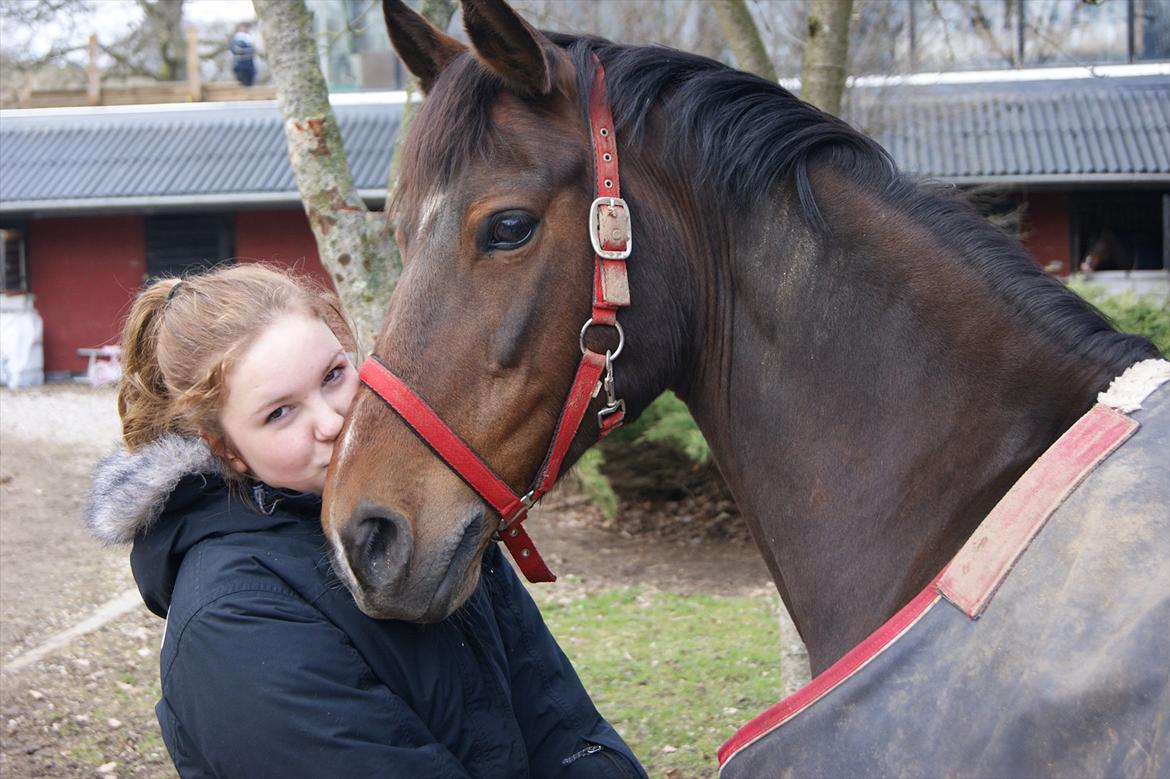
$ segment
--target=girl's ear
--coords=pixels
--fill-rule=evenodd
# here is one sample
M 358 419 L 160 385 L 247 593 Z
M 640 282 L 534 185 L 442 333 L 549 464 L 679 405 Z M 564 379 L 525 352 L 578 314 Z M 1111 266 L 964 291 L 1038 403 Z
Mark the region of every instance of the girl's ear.
M 247 465 L 226 443 L 222 438 L 213 436 L 207 433 L 201 433 L 201 436 L 206 442 L 213 453 L 227 463 L 231 469 L 240 474 L 247 474 L 249 470 Z

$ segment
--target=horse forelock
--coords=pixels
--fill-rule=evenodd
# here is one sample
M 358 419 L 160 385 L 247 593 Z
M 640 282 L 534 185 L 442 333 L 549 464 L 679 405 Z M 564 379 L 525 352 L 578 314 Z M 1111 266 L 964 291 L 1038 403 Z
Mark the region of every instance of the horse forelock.
M 455 58 L 441 74 L 411 124 L 403 150 L 398 179 L 389 208 L 395 214 L 417 214 L 425 208 L 437 191 L 447 191 L 476 162 L 490 160 L 502 169 L 518 160 L 512 159 L 518 144 L 496 121 L 495 111 L 506 89 L 501 79 L 470 54 L 464 53 Z M 541 119 L 548 119 L 558 108 L 558 94 L 541 98 L 515 98 Z
M 446 189 L 471 160 L 482 154 L 492 139 L 491 107 L 502 88 L 502 82 L 470 54 L 462 53 L 443 70 L 411 124 L 402 152 L 399 174 L 389 208 L 395 214 L 410 213 L 437 189 Z

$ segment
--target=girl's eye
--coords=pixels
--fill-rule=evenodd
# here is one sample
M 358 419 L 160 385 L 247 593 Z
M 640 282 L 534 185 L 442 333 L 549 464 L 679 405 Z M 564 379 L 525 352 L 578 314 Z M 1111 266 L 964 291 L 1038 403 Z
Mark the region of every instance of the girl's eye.
M 285 417 L 289 410 L 289 406 L 282 406 L 272 411 L 266 418 L 265 422 L 267 423 L 276 421 Z
M 489 222 L 485 246 L 486 251 L 511 250 L 518 248 L 528 242 L 534 233 L 538 220 L 532 215 L 522 211 L 506 211 L 493 216 Z
M 344 366 L 339 365 L 333 368 L 325 375 L 324 382 L 327 384 L 340 379 L 344 373 Z

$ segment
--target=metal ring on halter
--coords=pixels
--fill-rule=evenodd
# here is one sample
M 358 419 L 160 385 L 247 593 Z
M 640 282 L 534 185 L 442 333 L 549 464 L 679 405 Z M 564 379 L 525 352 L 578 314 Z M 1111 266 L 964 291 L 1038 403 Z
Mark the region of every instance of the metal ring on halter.
M 619 343 L 615 351 L 609 354 L 609 360 L 616 360 L 623 350 L 625 341 L 624 332 L 619 322 L 615 320 L 612 326 L 616 328 L 619 336 Z M 593 321 L 590 317 L 583 326 L 580 332 L 579 343 L 582 355 L 587 351 L 584 341 L 585 335 L 589 327 L 593 325 Z

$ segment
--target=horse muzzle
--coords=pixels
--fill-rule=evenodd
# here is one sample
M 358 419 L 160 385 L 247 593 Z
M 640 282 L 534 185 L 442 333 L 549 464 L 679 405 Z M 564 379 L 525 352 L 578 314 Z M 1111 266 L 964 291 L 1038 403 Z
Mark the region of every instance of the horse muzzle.
M 339 523 L 331 538 L 334 568 L 350 590 L 359 608 L 370 617 L 429 623 L 443 620 L 463 604 L 478 584 L 479 559 L 490 538 L 486 525 L 484 507 L 479 505 L 468 508 L 456 523 L 445 523 L 450 529 L 444 536 L 424 545 L 408 518 L 396 510 L 364 502 L 346 521 Z

